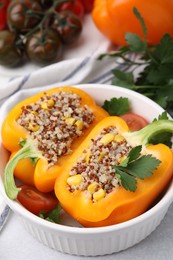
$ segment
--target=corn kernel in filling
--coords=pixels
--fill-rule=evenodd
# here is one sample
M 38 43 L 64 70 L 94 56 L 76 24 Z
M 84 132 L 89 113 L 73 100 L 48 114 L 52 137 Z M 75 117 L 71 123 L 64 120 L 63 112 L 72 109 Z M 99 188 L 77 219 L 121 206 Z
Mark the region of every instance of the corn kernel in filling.
M 81 100 L 80 96 L 71 92 L 66 92 L 62 91 L 58 93 L 49 94 L 45 92 L 43 96 L 36 102 L 22 107 L 22 112 L 18 119 L 17 118 L 17 123 L 26 129 L 29 133 L 30 137 L 36 140 L 38 144 L 38 148 L 42 153 L 43 156 L 47 158 L 50 166 L 55 164 L 60 156 L 71 153 L 71 145 L 74 139 L 82 135 L 83 131 L 93 122 L 94 118 L 94 114 L 87 105 L 81 106 Z
M 119 186 L 118 180 L 114 171 L 113 166 L 120 164 L 126 157 L 129 152 L 132 148 L 120 134 L 118 134 L 116 127 L 112 126 L 102 130 L 100 134 L 94 139 L 92 139 L 89 148 L 83 151 L 83 153 L 81 157 L 73 167 L 70 172 L 70 176 L 76 176 L 80 175 L 82 180 L 79 184 L 75 185 L 68 183 L 68 188 L 71 193 L 77 190 L 85 191 L 88 197 L 94 202 L 96 202 L 100 200 Z

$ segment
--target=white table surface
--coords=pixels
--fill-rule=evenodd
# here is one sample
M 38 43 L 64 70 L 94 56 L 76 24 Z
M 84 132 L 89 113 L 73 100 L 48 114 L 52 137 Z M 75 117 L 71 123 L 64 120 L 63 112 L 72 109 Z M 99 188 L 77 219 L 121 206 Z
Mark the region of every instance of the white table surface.
M 169 209 L 166 216 L 160 225 L 151 235 L 141 242 L 133 247 L 121 252 L 106 256 L 90 257 L 73 256 L 61 253 L 51 249 L 45 246 L 36 240 L 25 230 L 18 217 L 12 212 L 11 212 L 7 222 L 0 233 L 0 260 L 39 260 L 37 259 L 45 260 L 55 260 L 91 259 L 126 260 L 139 260 L 137 259 L 148 260 L 169 260 L 173 259 L 173 204 Z M 81 36 L 77 43 L 70 47 L 69 48 L 64 55 L 64 59 L 70 59 L 76 57 L 81 57 L 97 51 L 101 53 L 112 47 L 109 41 L 106 40 L 97 30 L 93 25 L 90 17 L 89 16 L 85 18 L 85 26 Z M 23 68 L 17 69 L 5 69 L 0 66 L 0 81 L 1 85 L 7 83 L 11 77 L 22 75 L 37 69 L 39 68 L 31 64 L 26 64 Z

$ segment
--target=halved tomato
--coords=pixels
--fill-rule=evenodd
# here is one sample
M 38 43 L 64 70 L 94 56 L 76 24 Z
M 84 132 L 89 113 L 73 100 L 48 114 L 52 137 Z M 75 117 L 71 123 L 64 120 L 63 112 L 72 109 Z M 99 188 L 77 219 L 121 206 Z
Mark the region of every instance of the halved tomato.
M 21 190 L 19 191 L 17 199 L 24 207 L 34 214 L 37 215 L 41 212 L 40 211 L 44 210 L 48 212 L 50 211 L 57 206 L 58 202 L 58 200 L 53 192 L 49 193 L 44 193 L 39 191 L 34 187 L 27 185 L 24 185 L 20 186 Z
M 131 131 L 137 131 L 144 127 L 148 124 L 148 121 L 144 118 L 143 117 L 133 113 L 127 113 L 120 116 L 125 122 L 126 122 L 128 126 Z

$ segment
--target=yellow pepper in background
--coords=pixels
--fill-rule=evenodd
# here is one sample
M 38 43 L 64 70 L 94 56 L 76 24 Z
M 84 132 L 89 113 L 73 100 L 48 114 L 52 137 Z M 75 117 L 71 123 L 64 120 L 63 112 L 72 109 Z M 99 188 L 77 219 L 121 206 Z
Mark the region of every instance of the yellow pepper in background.
M 161 38 L 167 33 L 173 37 L 173 0 L 159 0 L 155 1 L 137 0 L 95 0 L 94 7 L 92 13 L 92 17 L 95 24 L 98 29 L 109 39 L 116 45 L 126 45 L 127 43 L 125 40 L 125 33 L 129 32 L 137 34 L 143 38 L 144 36 L 141 25 L 139 21 L 135 16 L 133 12 L 133 8 L 136 7 L 138 11 L 144 19 L 147 29 L 147 44 L 155 44 L 159 43 Z

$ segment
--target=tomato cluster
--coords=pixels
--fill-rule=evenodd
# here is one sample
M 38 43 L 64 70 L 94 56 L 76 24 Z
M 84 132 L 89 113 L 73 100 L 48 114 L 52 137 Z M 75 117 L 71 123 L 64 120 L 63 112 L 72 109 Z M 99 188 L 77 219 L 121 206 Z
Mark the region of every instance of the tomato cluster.
M 0 64 L 7 66 L 14 66 L 18 65 L 27 58 L 33 62 L 42 65 L 50 64 L 59 60 L 62 56 L 64 46 L 73 43 L 78 38 L 82 30 L 82 16 L 91 9 L 87 9 L 80 0 L 14 0 L 10 1 L 6 0 L 0 0 Z

